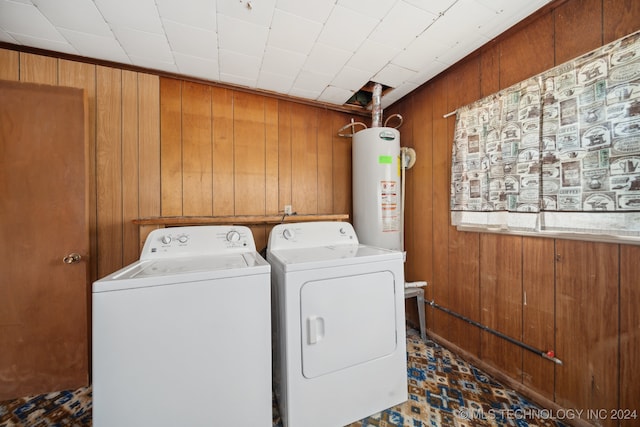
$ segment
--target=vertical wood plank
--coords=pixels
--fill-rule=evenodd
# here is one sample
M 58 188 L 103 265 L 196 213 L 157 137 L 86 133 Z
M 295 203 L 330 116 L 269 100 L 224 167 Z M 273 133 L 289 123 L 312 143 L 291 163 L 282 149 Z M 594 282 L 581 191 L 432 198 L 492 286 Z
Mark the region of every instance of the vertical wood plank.
M 602 33 L 601 29 L 602 15 L 602 0 L 583 0 L 581 1 L 570 1 L 561 5 L 554 11 L 555 23 L 554 31 L 555 37 L 555 65 L 560 64 L 572 59 L 580 55 L 597 48 L 602 45 Z M 577 38 L 576 34 L 581 34 Z
M 122 199 L 123 264 L 127 265 L 139 258 L 138 230 L 136 225 L 131 222 L 139 216 L 138 204 L 139 198 L 139 167 L 140 161 L 139 154 L 138 125 L 139 121 L 138 110 L 138 78 L 137 73 L 124 70 L 122 76 Z
M 332 134 L 336 132 L 331 125 L 331 116 L 328 110 L 318 110 L 317 115 L 318 119 L 317 138 L 317 178 L 318 182 L 317 189 L 318 193 L 317 200 L 317 213 L 321 214 L 333 212 L 333 164 L 332 139 Z
M 557 239 L 556 244 L 556 267 L 557 353 L 564 364 L 556 368 L 556 400 L 558 404 L 568 408 L 612 410 L 618 408 L 618 378 L 619 372 L 618 353 L 619 269 L 619 245 L 599 243 L 563 240 Z M 607 419 L 601 421 L 603 425 L 612 426 L 617 424 L 617 420 Z
M 606 44 L 636 31 L 640 30 L 640 2 L 633 0 L 603 0 L 603 38 L 602 43 Z M 577 3 L 580 4 L 580 0 L 573 0 Z
M 449 250 L 449 294 L 450 300 L 448 308 L 476 321 L 480 320 L 480 308 L 479 246 L 479 233 L 460 232 L 452 228 L 448 236 Z M 448 93 L 448 113 L 478 98 L 480 94 L 480 62 L 477 57 L 469 61 L 455 67 L 449 75 L 450 81 L 455 82 L 456 90 Z M 476 328 L 469 330 L 469 325 L 461 319 L 452 318 L 450 328 L 451 341 L 474 355 L 480 355 L 480 330 Z M 447 183 L 450 183 L 450 162 L 455 130 L 455 120 L 447 120 Z M 448 204 L 443 207 L 449 215 L 449 208 Z
M 500 67 L 499 71 L 500 81 L 500 88 L 503 89 L 544 71 L 554 66 L 553 21 L 553 16 L 549 13 L 542 16 L 521 30 L 514 33 L 500 43 Z
M 160 110 L 160 98 L 159 77 L 150 74 L 138 73 L 138 106 L 139 128 L 139 156 L 140 160 L 139 171 L 139 216 L 143 217 L 152 216 L 159 216 L 161 212 L 161 171 Z
M 183 137 L 182 156 L 183 216 L 211 216 L 213 211 L 212 145 L 211 114 L 211 87 L 203 84 L 188 82 L 184 82 L 182 96 L 182 121 L 183 125 L 182 132 Z
M 292 152 L 291 129 L 291 120 L 293 104 L 287 101 L 279 102 L 278 126 L 279 138 L 278 160 L 279 172 L 279 211 L 286 205 L 292 204 Z
M 234 187 L 233 183 L 234 169 L 234 91 L 224 88 L 212 87 L 213 144 L 213 215 L 233 215 L 235 211 L 234 200 Z
M 317 139 L 318 127 L 317 109 L 304 105 L 295 105 L 291 118 L 292 188 L 292 208 L 299 214 L 316 214 L 318 210 L 318 143 Z
M 450 111 L 447 101 L 447 94 L 450 88 L 450 79 L 443 77 L 434 82 L 430 91 L 433 98 L 433 199 L 433 255 L 433 299 L 437 304 L 448 307 L 450 302 L 449 293 L 450 284 L 449 273 L 449 234 L 452 229 L 450 225 L 449 205 L 450 193 L 450 151 L 448 127 L 449 120 L 442 117 Z M 435 333 L 448 339 L 449 335 L 451 317 L 439 310 L 434 310 L 430 323 Z
M 485 49 L 479 59 L 480 75 L 480 92 L 479 97 L 483 97 L 488 96 L 500 90 L 500 44 L 493 44 Z
M 15 81 L 19 80 L 19 52 L 0 48 L 0 79 L 4 80 L 8 80 Z
M 265 98 L 265 189 L 266 193 L 265 208 L 265 214 L 270 215 L 277 214 L 282 207 L 279 207 L 278 186 L 278 174 L 279 170 L 278 157 L 278 100 L 270 98 Z
M 57 59 L 55 58 L 21 52 L 20 55 L 20 81 L 43 84 L 56 85 L 58 84 L 57 66 Z
M 516 340 L 522 341 L 522 237 L 493 234 L 482 234 L 480 241 L 480 253 L 481 323 Z M 482 331 L 482 347 L 481 352 L 483 360 L 495 366 L 516 380 L 521 381 L 522 361 L 522 349 L 515 345 L 495 335 Z
M 332 191 L 333 195 L 332 205 L 334 213 L 346 213 L 352 219 L 352 173 L 352 139 L 338 136 L 336 131 L 350 121 L 350 117 L 344 114 L 334 112 L 331 116 L 332 130 L 332 147 L 333 157 L 332 161 L 333 187 Z
M 234 96 L 234 177 L 235 215 L 260 215 L 265 213 L 265 105 L 263 96 L 240 92 L 236 92 Z
M 554 250 L 555 243 L 553 239 L 523 237 L 522 261 L 524 301 L 523 308 L 523 342 L 542 350 L 555 350 L 555 301 Z M 549 399 L 553 401 L 555 384 L 554 363 L 530 352 L 523 352 L 523 384 L 534 389 Z
M 97 227 L 96 196 L 96 67 L 95 65 L 60 59 L 58 65 L 59 85 L 80 88 L 84 90 L 87 98 L 88 120 L 87 126 L 88 140 L 88 159 L 89 167 L 88 184 L 89 223 L 90 237 L 90 252 L 92 255 L 97 253 L 97 236 L 96 231 Z M 97 258 L 95 255 L 90 257 L 90 280 L 94 282 L 97 278 Z
M 122 166 L 122 142 L 121 138 L 122 122 L 122 83 L 121 70 L 102 66 L 98 66 L 96 70 L 96 184 L 98 277 L 102 277 L 118 269 L 123 267 L 122 240 L 122 192 L 121 188 Z
M 640 272 L 640 246 L 620 245 L 620 388 L 620 409 L 640 410 L 638 406 L 640 399 L 640 383 L 639 379 L 640 365 L 640 309 L 640 288 L 639 284 Z M 621 422 L 621 426 L 630 427 L 637 424 L 637 419 L 628 418 Z
M 413 147 L 416 152 L 416 163 L 407 173 L 407 180 L 412 180 L 412 191 L 407 194 L 406 198 L 411 198 L 412 204 L 409 210 L 409 203 L 405 214 L 408 226 L 405 230 L 405 237 L 408 269 L 411 273 L 409 280 L 417 280 L 426 281 L 431 284 L 425 289 L 425 297 L 428 301 L 433 299 L 433 260 L 434 254 L 433 239 L 424 239 L 424 236 L 433 236 L 434 206 L 432 196 L 434 184 L 433 175 L 434 149 L 433 126 L 433 108 L 432 101 L 429 97 L 423 103 L 428 87 L 411 98 L 410 108 L 402 115 L 413 115 L 412 125 Z M 427 328 L 431 327 L 431 316 L 427 316 Z M 430 309 L 428 313 L 432 313 Z
M 179 216 L 183 214 L 182 201 L 183 197 L 182 174 L 182 84 L 179 80 L 164 78 L 160 78 L 160 120 L 161 130 L 160 149 L 161 153 L 160 162 L 160 179 L 161 193 L 160 198 L 162 216 Z

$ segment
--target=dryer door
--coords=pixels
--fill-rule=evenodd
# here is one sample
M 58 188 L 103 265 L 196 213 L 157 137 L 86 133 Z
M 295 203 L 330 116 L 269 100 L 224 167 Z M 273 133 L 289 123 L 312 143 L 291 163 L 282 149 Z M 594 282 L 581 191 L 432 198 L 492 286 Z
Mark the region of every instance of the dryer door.
M 373 360 L 393 353 L 397 345 L 396 326 L 396 312 L 394 275 L 389 271 L 380 271 L 371 273 L 309 281 L 302 286 L 300 295 L 302 343 L 302 368 L 304 377 L 313 378 Z

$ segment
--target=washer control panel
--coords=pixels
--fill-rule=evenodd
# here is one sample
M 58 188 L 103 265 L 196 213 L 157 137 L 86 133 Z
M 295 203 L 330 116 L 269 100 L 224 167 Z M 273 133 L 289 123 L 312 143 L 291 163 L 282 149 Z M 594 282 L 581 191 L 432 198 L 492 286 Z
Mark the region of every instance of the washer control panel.
M 347 222 L 319 221 L 321 222 L 306 222 L 300 223 L 280 224 L 274 227 L 270 233 L 268 245 L 269 250 L 331 246 L 347 244 L 353 244 L 357 245 L 359 242 L 352 225 Z
M 173 227 L 154 230 L 148 235 L 143 248 L 140 259 L 186 256 L 199 256 L 243 252 L 256 252 L 255 244 L 251 230 L 244 226 L 186 226 L 184 227 Z

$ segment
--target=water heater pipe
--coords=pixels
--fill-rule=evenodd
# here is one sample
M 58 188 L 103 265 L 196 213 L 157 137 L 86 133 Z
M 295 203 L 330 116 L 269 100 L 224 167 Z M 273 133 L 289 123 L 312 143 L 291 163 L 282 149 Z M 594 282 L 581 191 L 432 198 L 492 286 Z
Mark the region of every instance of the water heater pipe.
M 382 85 L 379 83 L 375 83 L 374 85 L 372 97 L 372 122 L 371 127 L 378 127 L 382 126 L 382 112 L 381 101 Z

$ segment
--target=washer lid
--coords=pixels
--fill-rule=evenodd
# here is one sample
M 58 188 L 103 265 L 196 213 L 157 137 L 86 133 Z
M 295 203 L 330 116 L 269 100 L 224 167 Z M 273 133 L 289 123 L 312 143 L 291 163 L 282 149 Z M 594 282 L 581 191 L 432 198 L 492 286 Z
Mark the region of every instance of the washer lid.
M 282 264 L 285 271 L 293 271 L 337 266 L 364 263 L 378 262 L 397 259 L 402 261 L 403 257 L 402 252 L 364 245 L 358 244 L 356 245 L 347 245 L 325 246 L 305 248 L 274 250 L 268 254 L 269 262 L 273 261 Z
M 271 266 L 256 252 L 246 252 L 213 256 L 182 257 L 139 260 L 93 283 L 93 293 L 98 292 L 119 290 L 189 282 L 259 274 L 268 274 Z

